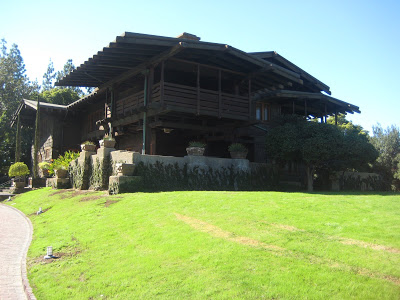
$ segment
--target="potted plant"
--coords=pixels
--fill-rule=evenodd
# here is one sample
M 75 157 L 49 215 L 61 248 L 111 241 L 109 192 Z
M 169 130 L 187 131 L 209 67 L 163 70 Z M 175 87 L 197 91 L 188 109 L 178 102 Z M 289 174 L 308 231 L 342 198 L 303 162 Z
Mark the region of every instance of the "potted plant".
M 61 164 L 58 164 L 54 166 L 54 170 L 55 172 L 56 178 L 66 178 L 68 174 L 68 170 L 66 166 Z
M 107 136 L 106 136 L 101 140 L 99 142 L 100 147 L 109 148 L 114 148 L 116 143 L 115 139 L 111 137 Z
M 24 188 L 25 184 L 25 176 L 29 174 L 29 170 L 26 164 L 25 164 L 21 162 L 18 162 L 10 166 L 9 171 L 9 177 L 15 177 L 14 182 L 15 182 L 15 186 L 17 189 L 22 188 Z
M 44 177 L 49 177 L 49 173 L 50 163 L 46 162 L 40 162 L 42 163 L 38 163 L 40 164 L 38 165 L 40 169 L 43 176 Z
M 96 146 L 93 142 L 89 141 L 86 141 L 82 143 L 81 146 L 82 151 L 86 151 L 93 152 L 96 150 Z
M 186 149 L 188 155 L 191 156 L 203 156 L 205 150 L 205 146 L 207 146 L 203 143 L 198 141 L 191 141 L 190 143 L 189 141 L 189 145 Z
M 245 159 L 248 153 L 248 149 L 242 144 L 240 143 L 232 143 L 228 148 L 229 151 L 231 155 L 231 158 L 236 159 Z

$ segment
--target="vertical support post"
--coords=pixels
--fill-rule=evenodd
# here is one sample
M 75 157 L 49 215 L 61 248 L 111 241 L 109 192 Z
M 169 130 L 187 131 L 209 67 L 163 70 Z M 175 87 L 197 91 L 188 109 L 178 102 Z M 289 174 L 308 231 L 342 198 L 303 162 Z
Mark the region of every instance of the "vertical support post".
M 110 104 L 109 108 L 110 110 L 111 118 L 114 117 L 114 113 L 115 109 L 114 104 L 115 104 L 114 97 L 114 87 L 112 87 L 110 93 Z
M 338 123 L 337 109 L 337 108 L 335 106 L 335 124 L 337 127 Z
M 197 64 L 197 80 L 196 84 L 197 92 L 197 115 L 200 115 L 200 66 L 201 65 Z
M 160 102 L 162 108 L 164 105 L 164 84 L 165 78 L 164 80 L 165 64 L 163 60 L 161 63 L 161 68 L 160 85 Z
M 304 113 L 306 119 L 308 115 L 307 106 L 307 99 L 305 99 L 304 108 L 305 106 L 305 110 Z
M 152 103 L 153 93 L 154 75 L 154 69 L 153 67 L 149 69 L 148 82 L 148 91 L 147 93 L 148 97 L 147 101 L 147 105 L 151 103 Z
M 147 118 L 147 99 L 148 95 L 147 91 L 148 87 L 148 70 L 145 70 L 144 75 L 144 107 L 145 109 L 143 113 L 143 127 L 142 146 L 142 154 L 146 154 L 146 136 Z
M 294 116 L 295 112 L 295 102 L 293 99 L 292 104 L 292 113 Z
M 221 73 L 221 69 L 218 69 L 218 118 L 221 118 L 222 104 L 222 84 L 221 79 L 222 75 Z
M 325 113 L 324 111 L 325 114 L 324 115 L 325 123 L 327 123 L 327 104 L 325 101 L 325 108 L 324 106 Z
M 248 105 L 249 115 L 249 120 L 253 119 L 252 118 L 252 109 L 251 88 L 251 78 L 249 78 L 248 81 L 248 103 L 249 101 Z
M 108 88 L 106 88 L 106 96 L 105 94 L 106 98 L 105 100 L 104 115 L 104 119 L 106 119 L 108 115 Z

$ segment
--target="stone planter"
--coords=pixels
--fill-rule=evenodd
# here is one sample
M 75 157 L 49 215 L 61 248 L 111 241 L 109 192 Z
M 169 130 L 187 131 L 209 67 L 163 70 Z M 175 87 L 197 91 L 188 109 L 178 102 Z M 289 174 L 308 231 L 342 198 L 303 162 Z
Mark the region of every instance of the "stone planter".
M 24 189 L 25 185 L 25 182 L 21 181 L 22 182 L 18 181 L 13 183 L 15 184 L 14 185 L 16 189 Z
M 63 169 L 58 169 L 60 170 L 55 170 L 56 178 L 66 178 L 68 174 L 68 171 Z
M 246 159 L 248 152 L 249 151 L 241 152 L 243 151 L 238 152 L 236 151 L 232 151 L 231 153 L 230 151 L 231 158 L 236 159 Z
M 83 152 L 84 151 L 95 152 L 96 148 L 96 145 L 86 144 L 81 144 L 81 148 Z
M 190 156 L 203 156 L 205 149 L 206 148 L 200 147 L 188 147 L 187 149 L 186 147 L 187 154 Z
M 114 140 L 103 140 L 105 139 L 99 141 L 99 143 L 100 147 L 109 148 L 114 148 L 116 143 L 116 141 Z
M 116 166 L 117 176 L 132 176 L 134 172 L 135 168 L 135 164 L 121 163 L 117 163 Z

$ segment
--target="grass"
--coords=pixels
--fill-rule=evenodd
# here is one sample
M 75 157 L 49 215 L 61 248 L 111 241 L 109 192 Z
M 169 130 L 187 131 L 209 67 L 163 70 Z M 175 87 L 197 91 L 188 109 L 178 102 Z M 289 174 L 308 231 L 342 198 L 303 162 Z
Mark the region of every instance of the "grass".
M 101 192 L 78 192 L 41 189 L 18 196 L 12 205 L 31 217 L 34 228 L 34 238 L 28 254 L 29 279 L 38 299 L 148 299 L 157 298 L 180 299 L 230 299 L 234 298 L 253 299 L 400 299 L 400 194 L 321 194 L 262 192 L 189 192 L 143 193 L 109 196 Z M 49 261 L 42 259 L 49 245 L 60 258 Z M 35 214 L 39 207 L 47 211 L 39 216 Z

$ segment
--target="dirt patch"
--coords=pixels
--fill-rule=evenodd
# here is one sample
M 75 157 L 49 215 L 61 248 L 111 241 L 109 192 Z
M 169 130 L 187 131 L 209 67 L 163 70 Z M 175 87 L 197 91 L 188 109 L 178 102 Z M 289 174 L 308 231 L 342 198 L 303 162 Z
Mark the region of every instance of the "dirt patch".
M 94 191 L 83 190 L 65 189 L 60 189 L 62 190 L 58 190 L 48 195 L 50 196 L 61 195 L 60 198 L 62 199 L 74 197 L 84 194 L 90 193 Z
M 356 240 L 348 238 L 339 238 L 339 242 L 346 245 L 354 245 L 365 248 L 368 248 L 379 251 L 384 251 L 392 253 L 400 253 L 400 249 L 398 249 L 381 245 L 365 242 L 364 241 Z
M 48 264 L 58 260 L 68 259 L 69 258 L 74 257 L 78 255 L 83 251 L 79 250 L 81 249 L 75 248 L 69 252 L 53 252 L 53 254 L 54 258 L 46 259 L 44 258 L 45 254 L 41 256 L 33 258 L 28 260 L 28 267 L 35 265 L 42 264 L 40 265 L 47 264 Z
M 90 196 L 84 197 L 79 200 L 79 202 L 83 202 L 97 200 L 105 197 L 107 196 L 101 195 L 94 195 Z
M 254 247 L 260 247 L 269 250 L 281 252 L 287 250 L 278 246 L 266 244 L 257 240 L 242 236 L 235 236 L 232 232 L 225 231 L 218 227 L 200 220 L 186 216 L 175 213 L 175 216 L 180 220 L 184 222 L 189 225 L 195 229 L 200 231 L 205 232 L 215 237 L 224 239 L 233 242 Z
M 73 190 L 72 193 L 68 194 L 62 194 L 60 198 L 62 199 L 71 198 L 82 195 L 88 194 L 93 192 L 94 191 L 82 190 Z
M 53 207 L 48 207 L 50 208 L 47 208 L 43 210 L 42 209 L 42 213 L 44 213 L 51 209 Z M 33 216 L 37 215 L 37 212 L 34 212 L 28 215 L 29 216 Z
M 346 272 L 352 272 L 358 275 L 389 281 L 397 285 L 400 285 L 400 279 L 396 277 L 380 273 L 369 271 L 371 270 L 351 266 L 343 263 L 320 257 L 314 255 L 290 250 L 274 245 L 266 244 L 257 240 L 241 236 L 235 236 L 234 233 L 226 231 L 218 227 L 200 220 L 179 214 L 175 212 L 175 216 L 180 220 L 191 226 L 193 228 L 200 231 L 205 232 L 215 237 L 224 239 L 233 242 L 249 246 L 261 248 L 269 250 L 275 255 L 288 257 L 302 260 L 311 264 L 318 264 Z M 271 224 L 283 229 L 293 231 L 305 231 L 291 226 L 279 224 Z
M 58 190 L 48 195 L 50 196 L 54 196 L 59 194 L 63 194 L 68 192 L 72 192 L 75 190 L 71 189 L 60 189 L 62 190 Z
M 299 231 L 303 232 L 306 230 L 300 229 L 298 228 L 293 226 L 282 224 L 270 223 L 266 221 L 260 221 L 263 223 L 272 226 L 276 228 L 285 230 L 293 232 L 295 232 Z
M 104 202 L 104 207 L 109 207 L 109 206 L 118 202 L 120 201 L 116 200 L 107 199 L 105 203 Z
M 293 232 L 301 231 L 305 231 L 304 230 L 297 228 L 293 226 L 288 225 L 280 224 L 271 223 L 270 225 L 277 228 Z

